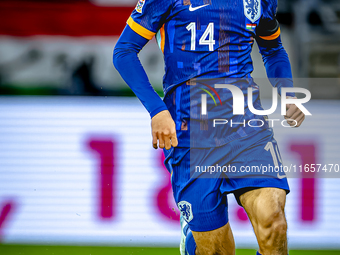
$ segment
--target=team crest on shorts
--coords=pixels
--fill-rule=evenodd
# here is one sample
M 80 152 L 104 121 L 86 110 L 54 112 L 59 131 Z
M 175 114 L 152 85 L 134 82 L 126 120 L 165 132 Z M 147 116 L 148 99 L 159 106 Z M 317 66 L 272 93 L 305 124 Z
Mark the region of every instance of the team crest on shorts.
M 139 0 L 137 4 L 136 8 L 135 8 L 138 13 L 142 13 L 142 10 L 146 0 Z
M 243 0 L 244 6 L 244 13 L 247 18 L 253 23 L 259 19 L 261 15 L 261 0 Z
M 183 218 L 188 222 L 190 222 L 193 218 L 192 207 L 190 203 L 186 201 L 181 201 L 178 203 L 178 207 L 180 211 Z

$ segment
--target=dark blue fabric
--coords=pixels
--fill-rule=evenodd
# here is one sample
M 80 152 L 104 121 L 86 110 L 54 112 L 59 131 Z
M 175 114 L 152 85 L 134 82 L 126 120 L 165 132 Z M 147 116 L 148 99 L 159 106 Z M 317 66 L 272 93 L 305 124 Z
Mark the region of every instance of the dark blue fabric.
M 213 87 L 217 84 L 232 84 L 239 88 L 243 93 L 245 97 L 248 97 L 248 88 L 251 87 L 253 94 L 252 103 L 255 109 L 262 110 L 259 91 L 258 87 L 252 79 L 216 79 L 204 80 L 196 79 L 196 86 L 184 84 L 176 89 L 173 93 L 167 95 L 164 99 L 165 104 L 167 105 L 170 113 L 176 124 L 176 130 L 180 147 L 203 148 L 223 146 L 229 142 L 265 129 L 269 128 L 268 123 L 262 115 L 253 114 L 249 109 L 247 100 L 245 100 L 245 115 L 233 115 L 233 98 L 229 89 L 216 88 L 216 94 L 211 91 L 218 103 L 216 106 L 212 98 L 208 95 L 207 102 L 207 108 L 209 113 L 203 122 L 200 115 L 201 107 L 201 100 L 202 88 L 210 90 L 206 85 Z M 243 125 L 230 125 L 231 121 L 234 123 L 246 121 L 247 122 L 254 119 L 262 120 L 263 125 L 257 122 L 258 127 L 251 127 L 247 124 Z M 213 120 L 222 118 L 230 122 L 225 125 L 221 125 L 213 126 Z M 202 130 L 202 122 L 207 128 Z M 222 105 L 219 102 L 217 95 L 220 97 Z M 182 129 L 182 125 L 187 127 Z
M 167 110 L 167 107 L 152 87 L 144 70 L 141 64 L 137 55 L 140 51 L 145 45 L 149 41 L 136 33 L 127 25 L 124 30 L 119 39 L 115 47 L 113 55 L 113 63 L 116 68 L 124 80 L 129 86 L 145 107 L 148 111 L 151 117 L 164 110 Z
M 234 193 L 236 198 L 238 198 L 237 192 L 241 189 L 251 187 L 255 188 L 272 187 L 283 189 L 288 193 L 289 189 L 287 178 L 282 178 L 284 174 L 282 167 L 282 163 L 278 160 L 278 171 L 274 171 L 275 162 L 272 153 L 265 148 L 270 142 L 275 150 L 275 159 L 279 158 L 280 156 L 276 141 L 273 137 L 273 133 L 267 130 L 236 140 L 220 147 L 201 149 L 203 148 L 183 148 L 177 147 L 170 150 L 164 150 L 166 158 L 164 163 L 171 175 L 171 182 L 175 201 L 177 205 L 183 201 L 192 209 L 185 211 L 186 217 L 184 217 L 192 231 L 209 231 L 217 229 L 228 223 L 228 207 L 227 194 Z M 204 172 L 204 168 L 208 166 L 229 166 L 233 167 L 236 171 L 230 171 L 222 172 L 217 170 L 214 172 Z M 250 171 L 250 169 L 256 169 L 256 167 L 263 169 L 268 169 L 268 171 Z M 249 170 L 243 171 L 247 166 Z M 180 209 L 181 213 L 184 213 L 181 207 Z
M 277 0 L 248 1 L 250 6 L 245 8 L 244 1 L 229 1 L 221 0 L 207 1 L 209 4 L 192 12 L 191 7 L 203 6 L 202 0 L 193 0 L 189 1 L 191 5 L 187 5 L 185 1 L 179 0 L 148 0 L 143 3 L 142 10 L 134 10 L 131 15 L 133 21 L 151 32 L 156 33 L 156 38 L 164 53 L 165 73 L 163 80 L 163 89 L 165 95 L 172 93 L 176 87 L 194 78 L 214 79 L 221 78 L 250 78 L 253 70 L 251 55 L 252 48 L 256 34 L 255 27 L 264 19 L 274 19 L 277 4 Z M 249 20 L 250 16 L 255 16 L 253 21 Z M 249 29 L 249 24 L 255 28 Z M 163 33 L 158 33 L 161 27 Z M 203 34 L 207 35 L 203 39 Z

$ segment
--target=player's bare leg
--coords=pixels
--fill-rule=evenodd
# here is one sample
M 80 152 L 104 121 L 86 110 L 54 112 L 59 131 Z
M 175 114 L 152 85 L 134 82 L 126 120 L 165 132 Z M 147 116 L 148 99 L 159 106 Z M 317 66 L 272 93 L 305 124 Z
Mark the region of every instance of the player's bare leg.
M 192 231 L 197 246 L 196 251 L 196 255 L 235 255 L 235 244 L 233 235 L 229 223 L 228 223 L 222 227 L 215 230 L 204 232 L 196 232 Z
M 284 210 L 286 199 L 286 193 L 284 190 L 276 188 L 261 188 L 246 192 L 240 196 L 240 201 L 247 213 L 255 232 L 259 246 L 259 252 L 263 255 L 288 255 L 287 242 L 287 225 Z

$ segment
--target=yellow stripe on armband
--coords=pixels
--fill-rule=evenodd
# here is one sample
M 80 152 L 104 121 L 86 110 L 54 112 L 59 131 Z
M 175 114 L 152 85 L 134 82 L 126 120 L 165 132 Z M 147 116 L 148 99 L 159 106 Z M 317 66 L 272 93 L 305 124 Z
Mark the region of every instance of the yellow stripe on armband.
M 280 35 L 280 28 L 278 28 L 278 30 L 273 34 L 269 36 L 258 36 L 262 39 L 267 40 L 273 40 L 277 39 Z
M 165 40 L 165 32 L 164 25 L 163 25 L 160 30 L 161 38 L 161 50 L 163 53 L 164 55 Z
M 127 21 L 128 26 L 129 25 L 132 30 L 141 36 L 149 40 L 151 40 L 155 34 L 155 33 L 150 31 L 137 23 L 130 17 L 129 18 Z

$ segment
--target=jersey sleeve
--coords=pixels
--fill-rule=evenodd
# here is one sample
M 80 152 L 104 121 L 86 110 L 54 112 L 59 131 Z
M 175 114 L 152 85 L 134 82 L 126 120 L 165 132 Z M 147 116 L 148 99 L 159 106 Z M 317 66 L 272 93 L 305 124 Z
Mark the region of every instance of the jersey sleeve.
M 113 54 L 113 63 L 119 73 L 124 80 L 143 104 L 150 114 L 151 118 L 160 112 L 167 109 L 165 104 L 154 90 L 149 81 L 144 69 L 141 64 L 137 55 L 140 51 L 146 44 L 148 40 L 141 36 L 136 34 L 127 24 L 116 45 Z
M 139 0 L 136 7 L 129 18 L 127 23 L 132 30 L 141 36 L 149 40 L 153 38 L 157 31 L 161 28 L 170 12 L 172 4 L 172 0 Z
M 262 3 L 262 9 L 263 11 L 259 24 L 256 29 L 256 34 L 260 39 L 264 40 L 269 41 L 277 39 L 280 35 L 281 31 L 280 30 L 279 22 L 276 20 L 277 4 L 277 0 L 263 0 Z
M 291 67 L 288 55 L 283 46 L 281 40 L 279 23 L 276 19 L 277 0 L 262 0 L 262 8 L 263 12 L 258 26 L 256 29 L 256 40 L 261 54 L 263 59 L 268 78 L 273 86 L 278 88 L 279 95 L 281 95 L 281 87 L 293 87 L 293 83 Z M 287 93 L 287 96 L 295 97 L 295 93 Z

